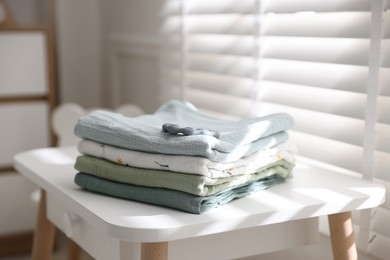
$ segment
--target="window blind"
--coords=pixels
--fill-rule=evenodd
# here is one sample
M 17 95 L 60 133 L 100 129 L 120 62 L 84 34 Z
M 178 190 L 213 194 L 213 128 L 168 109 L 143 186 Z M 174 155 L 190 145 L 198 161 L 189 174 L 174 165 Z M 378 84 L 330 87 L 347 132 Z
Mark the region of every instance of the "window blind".
M 225 118 L 237 118 L 262 115 L 278 112 L 287 112 L 294 116 L 296 123 L 289 136 L 299 146 L 299 154 L 314 159 L 361 174 L 365 177 L 383 183 L 390 190 L 390 0 L 330 0 L 324 1 L 292 0 L 166 0 L 162 11 L 163 21 L 161 28 L 162 35 L 161 78 L 162 101 L 177 98 L 190 101 L 205 113 Z M 390 242 L 390 227 L 384 220 L 390 218 L 390 195 L 382 208 L 362 214 L 360 221 L 361 248 L 379 256 L 390 255 L 388 247 L 384 246 Z

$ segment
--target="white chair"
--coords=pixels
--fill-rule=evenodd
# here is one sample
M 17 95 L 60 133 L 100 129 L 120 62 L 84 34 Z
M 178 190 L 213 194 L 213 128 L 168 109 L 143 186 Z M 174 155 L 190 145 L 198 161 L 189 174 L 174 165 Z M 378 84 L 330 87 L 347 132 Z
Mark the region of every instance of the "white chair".
M 170 247 L 178 259 L 182 259 L 186 258 L 186 252 L 194 248 L 204 248 L 205 252 L 209 251 L 207 247 L 209 243 L 221 240 L 223 241 L 223 250 L 216 250 L 220 252 L 215 255 L 208 255 L 208 257 L 215 258 L 230 258 L 233 256 L 238 256 L 242 257 L 297 247 L 313 243 L 317 241 L 318 227 L 318 219 L 314 219 L 294 221 L 287 223 L 238 231 L 231 234 L 209 236 L 209 239 L 191 239 L 180 241 L 174 241 L 170 243 Z M 57 146 L 71 146 L 76 144 L 80 139 L 73 134 L 73 128 L 79 118 L 95 109 L 85 109 L 79 105 L 72 103 L 64 103 L 56 108 L 53 113 L 52 122 L 53 129 L 58 139 Z M 138 116 L 144 114 L 143 110 L 137 106 L 132 104 L 128 104 L 118 107 L 115 111 L 129 117 Z M 273 247 L 268 243 L 264 243 L 260 245 L 255 241 L 260 241 L 270 237 L 275 237 L 275 234 L 284 234 L 288 237 L 293 238 L 282 242 L 273 243 Z M 80 247 L 69 238 L 68 259 L 78 259 L 80 254 Z M 237 237 L 242 237 L 246 245 L 239 247 L 235 247 Z
M 78 155 L 77 148 L 71 147 L 42 148 L 22 152 L 14 156 L 14 166 L 23 175 L 41 187 L 42 195 L 39 205 L 38 218 L 33 248 L 33 259 L 51 259 L 55 227 L 61 230 L 96 259 L 143 259 L 148 260 L 163 259 L 233 259 L 283 250 L 312 243 L 318 234 L 318 216 L 328 216 L 334 260 L 357 260 L 357 254 L 351 219 L 351 211 L 376 207 L 384 202 L 385 188 L 372 182 L 351 176 L 323 167 L 317 163 L 301 160 L 294 170 L 294 176 L 291 180 L 266 191 L 259 192 L 203 215 L 194 215 L 131 201 L 122 200 L 107 196 L 100 196 L 74 188 L 74 161 Z M 74 255 L 69 259 L 78 259 Z

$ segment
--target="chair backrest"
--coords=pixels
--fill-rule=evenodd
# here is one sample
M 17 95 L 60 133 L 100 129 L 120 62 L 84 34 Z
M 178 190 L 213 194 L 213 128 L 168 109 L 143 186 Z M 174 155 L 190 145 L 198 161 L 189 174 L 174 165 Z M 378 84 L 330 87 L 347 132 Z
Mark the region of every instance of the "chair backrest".
M 52 124 L 53 130 L 57 138 L 57 146 L 68 146 L 77 144 L 80 139 L 73 134 L 73 129 L 78 119 L 82 116 L 98 108 L 90 109 L 85 109 L 79 105 L 74 103 L 64 103 L 55 108 L 52 117 Z M 131 104 L 126 104 L 121 106 L 114 110 L 116 112 L 128 117 L 132 117 L 137 116 L 144 114 L 144 111 L 139 107 L 135 105 Z M 99 109 L 110 110 L 105 108 L 99 108 Z

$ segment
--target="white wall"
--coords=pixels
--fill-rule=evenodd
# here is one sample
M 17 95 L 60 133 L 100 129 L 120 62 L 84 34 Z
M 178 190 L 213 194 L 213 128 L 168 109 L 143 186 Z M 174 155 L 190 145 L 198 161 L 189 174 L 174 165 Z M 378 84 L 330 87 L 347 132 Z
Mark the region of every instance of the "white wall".
M 25 25 L 37 23 L 38 19 L 37 0 L 7 0 L 6 2 L 13 14 L 16 21 L 20 24 Z
M 55 7 L 56 25 L 55 29 L 57 46 L 57 64 L 59 91 L 60 102 L 74 102 L 88 108 L 92 107 L 101 106 L 102 81 L 101 60 L 101 39 L 100 10 L 99 1 L 93 0 L 85 0 L 81 1 L 75 0 L 55 0 Z
M 108 98 L 103 100 L 105 105 L 112 106 L 116 106 L 122 103 L 133 103 L 140 106 L 147 112 L 153 112 L 158 106 L 158 42 L 159 10 L 162 1 L 144 0 L 116 0 L 112 1 L 101 1 L 102 32 L 103 54 L 103 82 L 104 86 L 103 95 Z
M 161 1 L 143 0 L 115 0 L 111 1 L 87 0 L 83 1 L 71 0 L 56 0 L 56 25 L 60 95 L 61 102 L 74 102 L 88 108 L 101 106 L 114 107 L 124 103 L 133 103 L 140 106 L 147 112 L 153 112 L 158 106 L 158 44 L 159 6 Z

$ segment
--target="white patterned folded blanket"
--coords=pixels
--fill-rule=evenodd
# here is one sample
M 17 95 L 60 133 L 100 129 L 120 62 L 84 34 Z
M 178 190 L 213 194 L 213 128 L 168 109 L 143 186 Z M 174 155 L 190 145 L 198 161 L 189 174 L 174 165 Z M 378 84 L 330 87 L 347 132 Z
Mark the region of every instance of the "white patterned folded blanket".
M 295 164 L 295 156 L 297 152 L 297 146 L 290 141 L 284 142 L 274 147 L 258 151 L 251 155 L 242 158 L 237 161 L 230 163 L 220 163 L 211 161 L 207 158 L 195 156 L 157 154 L 142 152 L 120 148 L 88 140 L 81 140 L 78 144 L 78 151 L 83 154 L 105 159 L 118 164 L 141 168 L 178 172 L 201 175 L 212 178 L 226 177 L 236 175 L 251 174 L 257 172 L 261 168 L 267 165 L 282 159 L 292 164 Z

